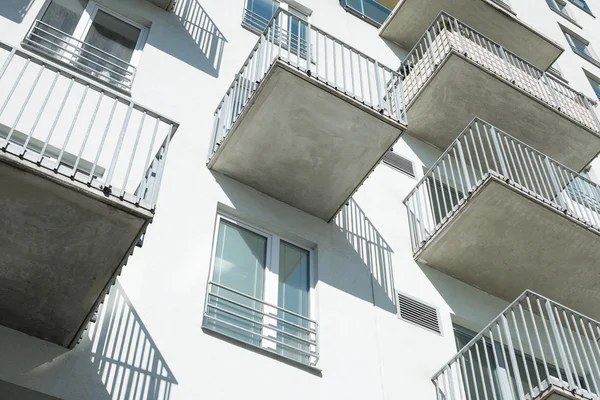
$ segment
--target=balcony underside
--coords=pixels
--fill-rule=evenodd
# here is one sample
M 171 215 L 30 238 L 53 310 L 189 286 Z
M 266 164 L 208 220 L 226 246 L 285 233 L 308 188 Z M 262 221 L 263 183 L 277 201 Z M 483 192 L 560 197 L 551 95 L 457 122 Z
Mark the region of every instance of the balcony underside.
M 209 163 L 209 167 L 279 200 L 326 221 L 330 221 L 400 136 L 403 127 L 351 98 L 337 92 L 332 88 L 278 61 L 263 80 L 250 102 Z
M 556 60 L 563 50 L 558 44 L 522 22 L 510 12 L 490 0 L 401 0 L 396 6 L 380 30 L 380 35 L 384 38 L 394 42 L 406 49 L 411 49 L 418 41 L 440 12 L 444 11 L 508 49 L 542 70 L 546 70 Z
M 458 209 L 432 238 L 415 254 L 415 258 L 443 272 L 493 295 L 508 301 L 515 298 L 527 288 L 553 298 L 569 307 L 596 319 L 600 318 L 600 300 L 598 267 L 600 258 L 600 234 L 536 199 L 494 177 L 489 177 Z
M 162 9 L 169 10 L 173 3 L 174 5 L 175 1 L 176 0 L 147 0 L 151 3 Z
M 437 69 L 434 75 L 409 106 L 407 112 L 409 123 L 407 133 L 440 149 L 446 149 L 463 129 L 476 116 L 503 130 L 510 132 L 513 136 L 552 158 L 577 171 L 581 170 L 593 160 L 600 150 L 600 137 L 582 125 L 572 120 L 560 112 L 475 64 L 461 55 L 452 52 Z
M 152 217 L 151 213 L 94 192 L 88 187 L 43 169 L 4 152 L 0 152 L 0 244 L 3 253 L 0 259 L 0 324 L 65 347 L 71 347 L 75 345 L 83 329 L 119 270 L 125 262 Z

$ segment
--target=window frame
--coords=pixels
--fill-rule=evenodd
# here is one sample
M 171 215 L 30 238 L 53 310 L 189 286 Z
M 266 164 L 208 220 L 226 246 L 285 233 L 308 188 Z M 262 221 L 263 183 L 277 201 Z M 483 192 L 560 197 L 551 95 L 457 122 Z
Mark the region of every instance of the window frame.
M 600 100 L 600 78 L 597 77 L 589 72 L 585 70 L 584 69 L 584 73 L 598 100 Z M 598 91 L 593 87 L 595 86 L 591 83 L 593 82 L 597 85 L 598 89 Z
M 384 21 L 380 23 L 364 13 L 364 0 L 359 0 L 363 8 L 362 12 L 351 5 L 348 4 L 348 0 L 339 0 L 340 6 L 347 12 L 363 20 L 376 28 L 380 28 L 385 22 L 389 16 L 393 12 L 385 6 L 379 3 L 375 0 L 371 0 L 377 3 L 382 7 L 389 11 L 389 12 Z
M 275 233 L 266 230 L 225 212 L 217 211 L 213 233 L 211 256 L 206 290 L 208 294 L 210 282 L 215 282 L 214 273 L 220 224 L 223 221 L 249 231 L 267 239 L 267 244 L 263 286 L 263 296 L 261 300 L 268 304 L 263 304 L 262 311 L 276 315 L 277 309 L 269 306 L 278 306 L 279 296 L 279 258 L 282 241 L 303 250 L 307 251 L 309 256 L 309 267 L 308 316 L 305 317 L 316 322 L 318 331 L 317 294 L 317 286 L 315 254 L 315 249 Z M 278 344 L 261 338 L 259 348 L 274 351 Z M 308 365 L 285 356 L 280 356 L 314 369 L 318 365 L 319 357 L 309 356 L 309 362 L 316 358 L 314 364 Z M 277 332 L 264 326 L 260 332 L 265 336 L 277 338 Z M 277 327 L 277 321 L 264 315 L 262 319 L 265 325 Z M 203 306 L 206 314 L 208 301 Z M 317 333 L 316 341 L 319 341 Z
M 571 4 L 592 16 L 595 17 L 591 10 L 591 9 L 585 0 L 581 0 L 585 5 L 586 6 L 582 6 L 579 4 L 574 0 L 568 0 Z
M 568 44 L 571 48 L 573 52 L 596 66 L 600 68 L 600 61 L 597 54 L 593 48 L 590 41 L 577 34 L 565 27 L 559 24 L 562 31 Z M 575 44 L 574 39 L 584 44 L 584 51 L 579 50 L 579 49 Z
M 580 28 L 581 27 L 570 10 L 569 4 L 571 3 L 566 0 L 545 0 L 551 10 L 567 20 L 575 25 Z

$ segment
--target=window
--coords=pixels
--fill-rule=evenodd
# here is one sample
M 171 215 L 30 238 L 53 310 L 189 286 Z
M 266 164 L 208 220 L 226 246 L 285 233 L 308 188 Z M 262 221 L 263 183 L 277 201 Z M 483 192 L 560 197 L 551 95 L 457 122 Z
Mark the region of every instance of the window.
M 566 38 L 573 51 L 587 60 L 596 65 L 600 67 L 600 61 L 598 61 L 597 57 L 591 46 L 589 42 L 583 38 L 567 30 L 563 29 Z
M 348 11 L 364 19 L 370 23 L 378 27 L 382 25 L 391 12 L 390 10 L 375 0 L 340 0 L 340 4 Z
M 42 12 L 40 19 L 36 20 L 24 42 L 28 45 L 99 79 L 126 90 L 130 90 L 145 39 L 147 28 L 113 12 L 93 1 L 79 0 L 52 0 Z
M 587 4 L 585 0 L 569 0 L 570 2 L 590 14 L 592 14 L 591 10 Z
M 590 75 L 591 74 L 586 73 L 586 76 L 598 99 L 600 100 L 600 79 Z
M 314 292 L 312 251 L 286 240 L 223 216 L 218 216 L 212 267 L 205 306 L 204 327 L 239 341 L 277 354 L 288 359 L 310 366 L 315 366 L 317 361 L 316 334 L 316 323 L 314 319 Z
M 279 1 L 273 0 L 247 0 L 242 23 L 243 25 L 252 30 L 259 33 L 263 32 L 276 11 L 279 7 Z
M 570 13 L 568 9 L 567 4 L 565 0 L 546 0 L 547 3 L 550 8 L 565 18 L 573 23 L 578 24 Z

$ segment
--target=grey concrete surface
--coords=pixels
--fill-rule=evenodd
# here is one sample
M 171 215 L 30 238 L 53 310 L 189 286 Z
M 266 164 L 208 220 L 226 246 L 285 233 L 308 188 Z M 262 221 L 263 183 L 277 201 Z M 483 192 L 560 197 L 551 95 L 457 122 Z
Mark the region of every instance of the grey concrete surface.
M 173 3 L 174 5 L 175 1 L 176 0 L 147 0 L 151 3 L 162 9 L 169 10 Z
M 401 0 L 396 6 L 380 30 L 380 35 L 384 38 L 394 42 L 407 49 L 412 49 L 434 20 L 442 9 L 446 12 L 544 71 L 553 63 L 564 50 L 560 45 L 522 22 L 513 14 L 490 0 Z
M 279 200 L 328 222 L 347 200 L 402 133 L 399 127 L 385 121 L 379 114 L 352 100 L 347 100 L 318 84 L 311 78 L 299 76 L 279 61 L 267 77 L 246 112 L 211 161 L 211 168 Z
M 555 386 L 551 386 L 549 389 L 543 392 L 532 400 L 583 400 L 587 398 L 583 396 L 569 392 L 559 387 Z
M 519 90 L 514 86 L 500 79 L 456 53 L 452 53 L 431 79 L 429 83 L 409 106 L 407 113 L 409 123 L 407 133 L 444 151 L 474 117 L 479 117 L 552 158 L 579 172 L 594 159 L 600 149 L 600 137 L 543 103 Z
M 51 396 L 28 389 L 17 385 L 0 380 L 0 399 L 5 400 L 60 400 L 62 399 L 52 396 Z
M 415 257 L 430 266 L 506 301 L 512 301 L 526 289 L 530 289 L 595 319 L 600 319 L 600 293 L 598 289 L 600 282 L 600 235 L 585 228 L 563 214 L 547 207 L 501 181 L 491 178 L 482 186 L 472 196 Z
M 128 255 L 131 247 L 135 244 L 148 220 L 139 213 L 127 212 L 127 206 L 110 206 L 114 200 L 100 199 L 101 194 L 86 194 L 85 190 L 66 179 L 59 179 L 30 165 L 19 168 L 0 159 L 0 250 L 0 324 L 66 347 L 76 340 L 90 313 L 100 299 L 109 281 Z

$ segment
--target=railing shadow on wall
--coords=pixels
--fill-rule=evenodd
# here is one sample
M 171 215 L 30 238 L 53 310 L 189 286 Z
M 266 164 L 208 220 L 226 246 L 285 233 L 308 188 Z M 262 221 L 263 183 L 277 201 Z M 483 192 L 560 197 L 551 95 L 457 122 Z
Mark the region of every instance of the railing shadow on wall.
M 374 305 L 387 311 L 395 313 L 395 291 L 393 274 L 392 259 L 393 250 L 366 215 L 364 211 L 355 200 L 351 199 L 347 205 L 341 209 L 335 219 L 335 223 L 348 242 L 369 270 L 371 276 L 373 301 Z
M 79 346 L 85 347 L 84 353 L 89 353 L 89 358 L 103 385 L 110 399 L 143 400 L 170 400 L 172 385 L 178 383 L 148 331 L 120 285 L 117 281 L 96 314 L 95 321 L 90 324 Z
M 149 43 L 170 55 L 214 77 L 218 77 L 226 39 L 215 23 L 206 12 L 198 0 L 178 0 L 167 18 L 172 31 L 170 34 L 154 35 Z M 176 42 L 172 38 L 177 38 Z
M 17 23 L 21 23 L 28 12 L 29 11 L 34 0 L 2 0 L 0 3 L 0 16 L 4 17 L 12 21 Z

